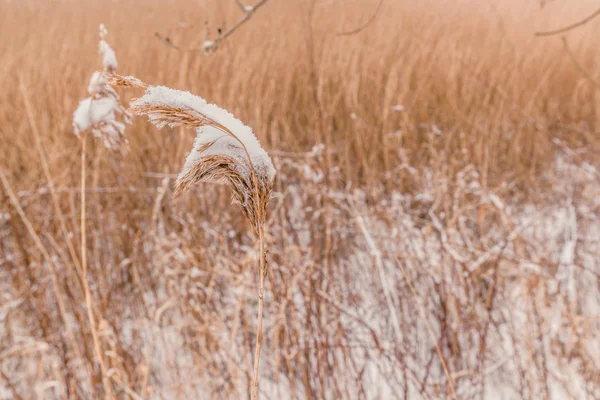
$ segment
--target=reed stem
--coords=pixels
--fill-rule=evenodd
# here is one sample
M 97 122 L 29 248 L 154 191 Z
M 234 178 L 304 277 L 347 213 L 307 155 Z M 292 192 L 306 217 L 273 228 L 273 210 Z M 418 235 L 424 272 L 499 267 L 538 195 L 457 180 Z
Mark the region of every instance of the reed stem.
M 87 246 L 86 223 L 86 154 L 87 134 L 83 133 L 81 138 L 82 142 L 81 161 L 81 218 L 80 222 L 81 244 L 82 279 L 86 304 L 86 308 L 95 351 L 101 369 L 102 381 L 105 393 L 105 399 L 112 400 L 114 396 L 102 355 L 102 351 L 94 315 L 93 314 L 92 298 L 87 277 Z
M 264 302 L 264 287 L 267 270 L 264 236 L 264 228 L 263 223 L 260 223 L 258 230 L 259 256 L 259 268 L 260 282 L 258 300 L 258 311 L 257 324 L 256 341 L 254 365 L 253 379 L 251 391 L 251 400 L 258 400 L 258 387 L 259 367 L 261 347 L 262 337 L 262 326 Z

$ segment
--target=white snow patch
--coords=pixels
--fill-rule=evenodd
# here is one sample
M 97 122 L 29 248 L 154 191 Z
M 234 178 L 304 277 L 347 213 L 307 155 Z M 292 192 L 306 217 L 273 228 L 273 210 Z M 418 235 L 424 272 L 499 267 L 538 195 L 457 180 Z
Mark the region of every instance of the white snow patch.
M 100 40 L 99 44 L 99 48 L 100 52 L 103 57 L 103 65 L 106 70 L 116 70 L 118 64 L 116 59 L 116 55 L 114 51 L 110 45 L 104 40 Z
M 248 165 L 248 155 L 253 166 L 261 176 L 266 176 L 271 182 L 275 175 L 275 169 L 268 154 L 261 146 L 251 128 L 245 125 L 228 111 L 208 102 L 202 98 L 185 91 L 176 90 L 162 86 L 150 86 L 144 95 L 132 103 L 133 107 L 148 105 L 153 106 L 166 106 L 184 109 L 215 122 L 233 133 L 236 138 L 213 126 L 205 126 L 197 128 L 197 135 L 192 152 L 188 156 L 180 176 L 184 175 L 195 165 L 201 161 L 203 157 L 210 155 L 225 155 L 239 162 L 243 165 Z M 158 121 L 156 117 L 150 114 L 150 121 L 160 129 L 165 125 L 162 121 Z M 209 148 L 202 150 L 204 146 L 213 143 Z

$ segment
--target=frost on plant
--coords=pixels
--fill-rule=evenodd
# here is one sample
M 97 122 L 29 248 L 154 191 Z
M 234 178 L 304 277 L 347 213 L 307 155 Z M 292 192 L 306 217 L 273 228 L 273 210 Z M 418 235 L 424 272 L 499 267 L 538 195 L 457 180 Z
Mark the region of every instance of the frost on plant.
M 268 154 L 262 147 L 251 129 L 227 111 L 191 93 L 160 86 L 150 86 L 132 77 L 113 76 L 110 83 L 116 86 L 125 86 L 142 88 L 146 90 L 144 95 L 132 102 L 131 108 L 135 115 L 147 115 L 150 121 L 160 129 L 165 126 L 185 126 L 197 129 L 197 136 L 193 146 L 178 177 L 175 187 L 176 194 L 188 189 L 195 183 L 209 179 L 225 180 L 232 187 L 235 201 L 240 204 L 244 212 L 255 227 L 263 222 L 275 174 L 275 170 Z
M 75 135 L 79 136 L 84 133 L 90 132 L 96 137 L 102 140 L 105 146 L 111 150 L 123 150 L 123 145 L 127 142 L 124 135 L 126 123 L 130 123 L 131 118 L 129 113 L 119 103 L 119 96 L 107 83 L 106 74 L 115 74 L 117 66 L 115 52 L 103 38 L 108 34 L 104 25 L 100 25 L 100 34 L 99 51 L 103 59 L 104 72 L 93 72 L 88 88 L 89 97 L 81 101 L 73 115 L 73 125 Z
M 192 150 L 187 158 L 178 180 L 183 183 L 192 178 L 189 174 L 205 157 L 219 155 L 228 157 L 236 161 L 236 169 L 249 180 L 252 169 L 256 170 L 259 177 L 272 182 L 275 172 L 271 159 L 262 147 L 251 129 L 227 111 L 213 104 L 209 104 L 202 98 L 187 92 L 176 90 L 161 86 L 150 86 L 142 97 L 131 103 L 134 108 L 149 106 L 161 106 L 172 107 L 187 110 L 208 123 L 197 128 L 197 137 Z M 150 119 L 157 127 L 161 128 L 170 123 L 159 113 L 148 113 Z
M 109 33 L 102 23 L 100 26 L 100 34 L 99 51 L 103 58 L 103 63 L 105 72 L 111 73 L 115 73 L 118 65 L 115 53 L 111 46 L 103 39 Z

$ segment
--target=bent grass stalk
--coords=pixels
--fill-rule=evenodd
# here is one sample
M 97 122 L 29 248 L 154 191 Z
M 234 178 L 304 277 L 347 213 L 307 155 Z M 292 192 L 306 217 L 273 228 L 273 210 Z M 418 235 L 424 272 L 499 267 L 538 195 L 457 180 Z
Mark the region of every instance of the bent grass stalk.
M 271 195 L 275 172 L 270 158 L 250 129 L 226 111 L 190 93 L 157 86 L 148 85 L 133 77 L 124 77 L 114 74 L 108 78 L 108 84 L 117 87 L 131 87 L 145 90 L 145 95 L 131 102 L 131 113 L 140 116 L 146 115 L 152 123 L 160 129 L 165 126 L 176 127 L 182 126 L 197 129 L 197 137 L 193 147 L 175 184 L 174 196 L 190 189 L 193 184 L 210 179 L 223 180 L 231 187 L 234 201 L 239 205 L 252 226 L 257 238 L 259 283 L 257 325 L 251 399 L 258 399 L 259 370 L 262 338 L 262 326 L 264 306 L 264 289 L 267 270 L 265 238 L 266 207 Z

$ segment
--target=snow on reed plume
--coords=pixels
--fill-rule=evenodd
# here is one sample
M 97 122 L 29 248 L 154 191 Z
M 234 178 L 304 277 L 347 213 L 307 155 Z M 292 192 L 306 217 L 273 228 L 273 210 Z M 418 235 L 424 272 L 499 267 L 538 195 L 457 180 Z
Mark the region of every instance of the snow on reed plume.
M 160 86 L 148 85 L 135 78 L 113 75 L 108 82 L 114 86 L 137 87 L 145 90 L 145 95 L 132 101 L 130 110 L 136 115 L 147 115 L 150 121 L 160 129 L 166 126 L 185 126 L 197 129 L 197 135 L 192 149 L 187 158 L 175 184 L 175 195 L 187 190 L 196 183 L 210 179 L 224 180 L 233 188 L 234 202 L 238 203 L 256 231 L 264 222 L 266 209 L 276 171 L 268 154 L 262 147 L 251 129 L 227 111 L 191 93 Z
M 124 135 L 125 129 L 125 124 L 131 122 L 131 115 L 119 103 L 120 96 L 107 84 L 106 76 L 115 73 L 118 66 L 114 49 L 103 39 L 108 33 L 104 25 L 100 25 L 100 32 L 99 51 L 102 56 L 104 72 L 93 72 L 88 88 L 89 97 L 81 101 L 73 115 L 74 134 L 78 136 L 85 133 L 90 132 L 97 138 L 102 140 L 106 148 L 113 150 L 122 150 L 127 142 Z
M 158 128 L 184 126 L 196 129 L 197 135 L 192 149 L 187 158 L 175 184 L 175 195 L 190 188 L 193 184 L 209 179 L 225 180 L 233 190 L 234 202 L 238 203 L 251 224 L 257 237 L 259 282 L 257 328 L 251 394 L 251 400 L 258 400 L 259 365 L 262 337 L 262 323 L 264 304 L 264 289 L 267 272 L 265 241 L 265 224 L 267 207 L 276 171 L 269 156 L 261 146 L 251 129 L 227 111 L 188 92 L 176 90 L 161 86 L 150 86 L 135 78 L 112 75 L 108 81 L 112 86 L 134 87 L 144 89 L 145 95 L 131 102 L 131 110 L 136 115 L 147 115 L 150 121 Z

